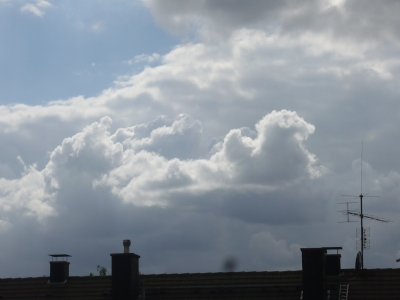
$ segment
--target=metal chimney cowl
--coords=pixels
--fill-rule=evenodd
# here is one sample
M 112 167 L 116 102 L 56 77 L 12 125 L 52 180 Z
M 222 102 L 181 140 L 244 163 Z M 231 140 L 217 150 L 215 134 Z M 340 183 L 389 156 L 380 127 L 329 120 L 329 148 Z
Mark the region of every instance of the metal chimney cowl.
M 123 239 L 124 253 L 128 253 L 130 252 L 129 250 L 130 244 L 131 246 L 131 241 L 128 239 L 124 240 Z

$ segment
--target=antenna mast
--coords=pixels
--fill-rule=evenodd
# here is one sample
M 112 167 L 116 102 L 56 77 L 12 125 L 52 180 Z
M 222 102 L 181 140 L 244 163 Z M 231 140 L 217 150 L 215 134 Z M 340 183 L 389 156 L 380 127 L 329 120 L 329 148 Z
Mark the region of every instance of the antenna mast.
M 343 215 L 347 215 L 347 222 L 356 222 L 354 221 L 350 221 L 350 216 L 355 216 L 360 218 L 360 223 L 361 227 L 359 233 L 360 237 L 361 259 L 361 269 L 365 268 L 364 267 L 364 249 L 369 249 L 369 240 L 366 238 L 369 237 L 369 228 L 364 228 L 363 223 L 363 219 L 365 218 L 377 221 L 386 223 L 391 221 L 383 218 L 363 214 L 363 198 L 368 197 L 381 197 L 379 196 L 371 196 L 363 195 L 362 190 L 362 175 L 363 153 L 363 143 L 362 141 L 361 158 L 361 165 L 360 172 L 361 182 L 360 187 L 361 185 L 360 195 L 356 196 L 350 195 L 342 195 L 342 196 L 358 198 L 360 199 L 360 211 L 352 210 L 348 208 L 349 203 L 358 203 L 354 202 L 338 203 L 341 204 L 347 204 L 347 210 L 341 211 Z M 358 237 L 358 234 L 355 235 Z

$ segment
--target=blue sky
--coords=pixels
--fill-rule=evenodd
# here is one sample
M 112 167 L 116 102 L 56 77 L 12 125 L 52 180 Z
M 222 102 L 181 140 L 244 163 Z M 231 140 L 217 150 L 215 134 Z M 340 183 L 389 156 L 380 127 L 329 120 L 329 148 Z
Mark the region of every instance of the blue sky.
M 391 219 L 392 223 L 365 222 L 371 233 L 371 249 L 365 252 L 365 267 L 370 268 L 394 268 L 400 253 L 398 216 L 400 211 L 399 113 L 400 109 L 399 3 L 388 0 L 307 0 L 302 1 L 182 0 L 99 1 L 0 0 L 0 246 L 0 277 L 41 276 L 48 273 L 48 253 L 67 253 L 72 255 L 70 275 L 87 275 L 101 265 L 110 268 L 109 253 L 122 251 L 122 239 L 132 239 L 131 250 L 141 256 L 141 273 L 220 272 L 226 258 L 234 257 L 238 263 L 236 270 L 295 270 L 301 268 L 301 247 L 342 246 L 342 267 L 353 268 L 356 255 L 356 223 L 337 224 L 345 219 L 339 212 L 343 194 L 360 194 L 361 145 L 364 141 L 363 172 L 363 192 L 381 197 L 364 200 L 365 213 Z
M 22 1 L 9 1 L 1 3 L 0 17 L 1 57 L 0 73 L 1 104 L 5 105 L 10 103 L 43 104 L 53 100 L 69 98 L 78 95 L 92 96 L 98 94 L 120 76 L 139 72 L 143 67 L 140 63 L 131 65 L 126 63 L 138 55 L 156 53 L 165 54 L 180 40 L 159 27 L 145 6 L 139 1 L 76 1 L 59 1 L 55 4 L 41 9 L 43 15 L 39 16 L 30 11 L 21 10 L 26 4 Z

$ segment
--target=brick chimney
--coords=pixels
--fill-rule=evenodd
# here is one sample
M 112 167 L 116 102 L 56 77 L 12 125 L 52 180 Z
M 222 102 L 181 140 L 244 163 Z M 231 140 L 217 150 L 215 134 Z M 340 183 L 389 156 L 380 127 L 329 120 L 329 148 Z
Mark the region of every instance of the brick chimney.
M 52 254 L 48 256 L 52 256 L 52 261 L 50 261 L 50 278 L 48 283 L 65 283 L 67 280 L 69 276 L 69 264 L 70 264 L 67 260 L 70 255 L 66 254 Z M 53 260 L 56 259 L 55 261 Z
M 325 258 L 326 250 L 322 248 L 301 248 L 302 254 L 303 295 L 303 300 L 326 300 L 326 285 L 325 262 Z
M 112 300 L 126 300 L 137 299 L 140 294 L 139 269 L 139 260 L 140 256 L 129 252 L 130 240 L 124 240 L 123 243 L 124 249 L 124 253 L 118 253 L 110 254 L 112 261 Z
M 341 270 L 341 255 L 339 254 L 326 254 L 325 257 L 325 261 L 326 275 L 329 276 L 337 276 L 340 274 Z
M 326 276 L 338 276 L 341 271 L 341 255 L 337 252 L 343 248 L 341 247 L 324 247 L 320 248 L 301 248 L 302 256 L 303 293 L 303 300 L 323 300 L 327 299 L 326 280 Z M 336 250 L 337 254 L 327 254 L 327 250 Z

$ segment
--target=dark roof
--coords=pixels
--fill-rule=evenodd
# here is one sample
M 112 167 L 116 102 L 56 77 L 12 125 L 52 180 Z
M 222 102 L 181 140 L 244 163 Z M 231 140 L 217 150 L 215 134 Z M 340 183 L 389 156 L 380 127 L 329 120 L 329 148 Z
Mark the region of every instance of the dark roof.
M 359 270 L 349 269 L 344 271 L 344 276 L 328 277 L 328 283 L 333 287 L 337 286 L 340 284 L 349 284 L 349 300 L 386 299 L 400 299 L 400 269 L 369 269 Z M 335 296 L 330 299 L 336 299 L 339 297 Z
M 288 271 L 284 272 L 238 272 L 216 273 L 178 274 L 145 275 L 140 278 L 144 284 L 146 291 L 146 299 L 249 299 L 299 299 L 302 288 L 302 280 L 301 271 Z
M 140 279 L 145 287 L 145 300 L 160 299 L 287 299 L 299 300 L 302 289 L 302 271 L 286 271 L 284 272 L 239 272 L 217 273 L 170 274 L 148 275 L 140 275 Z M 111 300 L 111 276 L 96 276 L 76 277 L 68 277 L 67 283 L 57 284 L 48 284 L 49 277 L 29 278 L 0 279 L 0 299 L 54 299 Z M 349 284 L 349 300 L 358 299 L 400 299 L 400 269 L 380 269 L 360 270 L 346 269 L 338 276 L 327 276 L 327 288 L 330 292 L 330 299 L 338 299 L 339 284 Z
M 0 279 L 0 300 L 17 299 L 35 299 L 39 300 L 52 298 L 62 300 L 66 299 L 86 300 L 111 299 L 110 295 L 111 285 L 111 277 L 105 276 L 93 276 L 81 277 L 73 276 L 68 278 L 67 283 L 48 283 L 50 277 L 26 278 Z

